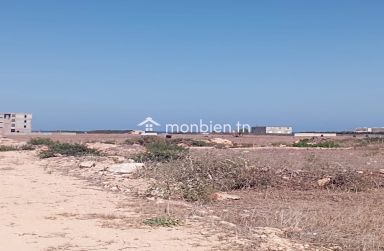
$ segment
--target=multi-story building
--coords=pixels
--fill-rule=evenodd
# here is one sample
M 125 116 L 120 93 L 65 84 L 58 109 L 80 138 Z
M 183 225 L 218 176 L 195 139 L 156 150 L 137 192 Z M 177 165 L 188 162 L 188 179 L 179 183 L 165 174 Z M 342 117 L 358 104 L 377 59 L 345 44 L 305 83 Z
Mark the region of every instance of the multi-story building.
M 32 132 L 32 114 L 26 113 L 0 113 L 0 134 L 6 135 L 7 134 L 15 134 L 19 133 L 23 134 L 27 134 Z

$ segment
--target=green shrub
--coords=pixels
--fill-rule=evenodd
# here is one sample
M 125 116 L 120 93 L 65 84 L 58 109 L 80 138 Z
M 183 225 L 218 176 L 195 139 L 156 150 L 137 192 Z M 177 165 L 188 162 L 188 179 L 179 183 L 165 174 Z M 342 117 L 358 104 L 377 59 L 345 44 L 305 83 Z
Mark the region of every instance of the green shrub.
M 171 227 L 180 225 L 180 220 L 168 217 L 155 217 L 153 218 L 145 219 L 144 224 L 147 225 L 154 227 Z
M 40 157 L 43 158 L 47 158 L 54 157 L 58 155 L 69 156 L 75 156 L 96 155 L 100 155 L 100 152 L 94 149 L 89 148 L 86 146 L 81 144 L 77 144 L 65 143 L 55 142 L 55 143 L 48 145 L 49 149 L 40 153 Z
M 31 145 L 35 145 L 35 146 L 39 145 L 43 145 L 48 146 L 54 144 L 55 142 L 49 138 L 31 138 L 33 139 L 29 140 L 28 144 Z
M 147 151 L 146 152 L 135 157 L 136 160 L 141 161 L 165 162 L 181 159 L 185 157 L 188 151 L 186 148 L 177 145 L 169 142 L 163 141 L 164 142 L 151 143 L 147 144 L 146 147 Z

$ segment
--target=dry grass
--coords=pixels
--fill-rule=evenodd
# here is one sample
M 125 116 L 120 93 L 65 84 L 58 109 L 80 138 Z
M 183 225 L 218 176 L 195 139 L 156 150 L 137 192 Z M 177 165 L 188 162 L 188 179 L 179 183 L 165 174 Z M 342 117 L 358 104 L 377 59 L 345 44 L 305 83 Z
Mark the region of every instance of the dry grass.
M 234 202 L 230 201 L 212 204 L 208 207 L 223 219 L 236 224 L 240 232 L 246 236 L 250 234 L 256 227 L 272 227 L 283 229 L 286 237 L 295 239 L 305 243 L 310 243 L 317 246 L 332 248 L 337 246 L 345 250 L 375 250 L 379 251 L 384 249 L 384 204 L 377 201 L 383 201 L 384 197 L 380 191 L 365 193 L 341 193 L 329 192 L 325 193 L 320 191 L 310 192 L 300 192 L 288 190 L 271 190 L 261 193 L 250 191 L 239 192 L 243 200 Z
M 364 149 L 323 149 L 274 149 L 250 151 L 227 149 L 216 149 L 191 151 L 191 156 L 185 159 L 166 163 L 149 165 L 139 173 L 143 177 L 155 179 L 150 195 L 176 199 L 204 202 L 207 209 L 225 221 L 236 224 L 238 233 L 251 239 L 252 229 L 259 227 L 274 227 L 284 230 L 285 237 L 316 246 L 329 248 L 335 250 L 384 250 L 384 197 L 382 193 L 384 186 L 384 176 L 377 171 L 383 164 L 383 148 L 375 148 L 376 153 L 371 155 L 372 148 Z M 216 191 L 225 191 L 239 195 L 242 199 L 238 201 L 210 202 L 211 194 Z M 316 181 L 325 177 L 330 177 L 330 182 L 321 188 Z

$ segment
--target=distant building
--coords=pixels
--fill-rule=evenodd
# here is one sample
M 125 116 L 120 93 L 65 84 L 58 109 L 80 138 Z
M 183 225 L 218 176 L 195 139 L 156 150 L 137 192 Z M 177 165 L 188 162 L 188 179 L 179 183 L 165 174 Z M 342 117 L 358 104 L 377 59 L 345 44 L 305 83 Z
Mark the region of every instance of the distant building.
M 379 134 L 384 133 L 384 129 L 383 127 L 379 127 L 371 128 L 363 127 L 365 128 L 357 128 L 355 129 L 355 133 L 381 133 Z
M 372 132 L 372 128 L 356 128 L 355 131 L 355 133 L 371 133 Z
M 293 133 L 293 128 L 291 127 L 275 127 L 261 126 L 251 127 L 251 132 L 252 134 L 261 135 L 292 135 Z
M 19 133 L 23 134 L 27 134 L 32 132 L 32 114 L 26 113 L 0 113 L 0 134 L 6 135 L 9 134 L 15 134 Z

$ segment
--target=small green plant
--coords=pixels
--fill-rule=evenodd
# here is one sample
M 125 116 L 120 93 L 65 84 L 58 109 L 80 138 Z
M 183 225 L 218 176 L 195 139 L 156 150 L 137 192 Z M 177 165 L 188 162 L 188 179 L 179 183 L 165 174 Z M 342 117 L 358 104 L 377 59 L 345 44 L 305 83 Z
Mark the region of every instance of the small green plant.
M 153 227 L 172 227 L 180 225 L 180 220 L 168 217 L 153 217 L 155 218 L 151 218 L 144 220 L 144 224 Z
M 86 146 L 81 144 L 77 144 L 65 143 L 55 142 L 55 143 L 48 145 L 49 149 L 45 151 L 43 151 L 39 154 L 40 158 L 47 158 L 54 157 L 59 155 L 68 156 L 75 156 L 96 155 L 100 155 L 100 152 L 94 149 L 89 148 Z
M 147 145 L 146 146 L 147 150 L 146 152 L 135 157 L 136 160 L 141 161 L 167 162 L 184 158 L 186 155 L 188 151 L 186 148 L 165 141 L 163 142 L 151 143 Z
M 1 145 L 0 148 L 0 152 L 12 151 L 16 151 L 20 149 L 19 148 L 15 146 L 7 146 Z
M 29 140 L 28 144 L 31 145 L 40 146 L 38 145 L 43 145 L 47 146 L 51 145 L 55 143 L 54 141 L 48 138 L 31 138 L 33 139 Z

